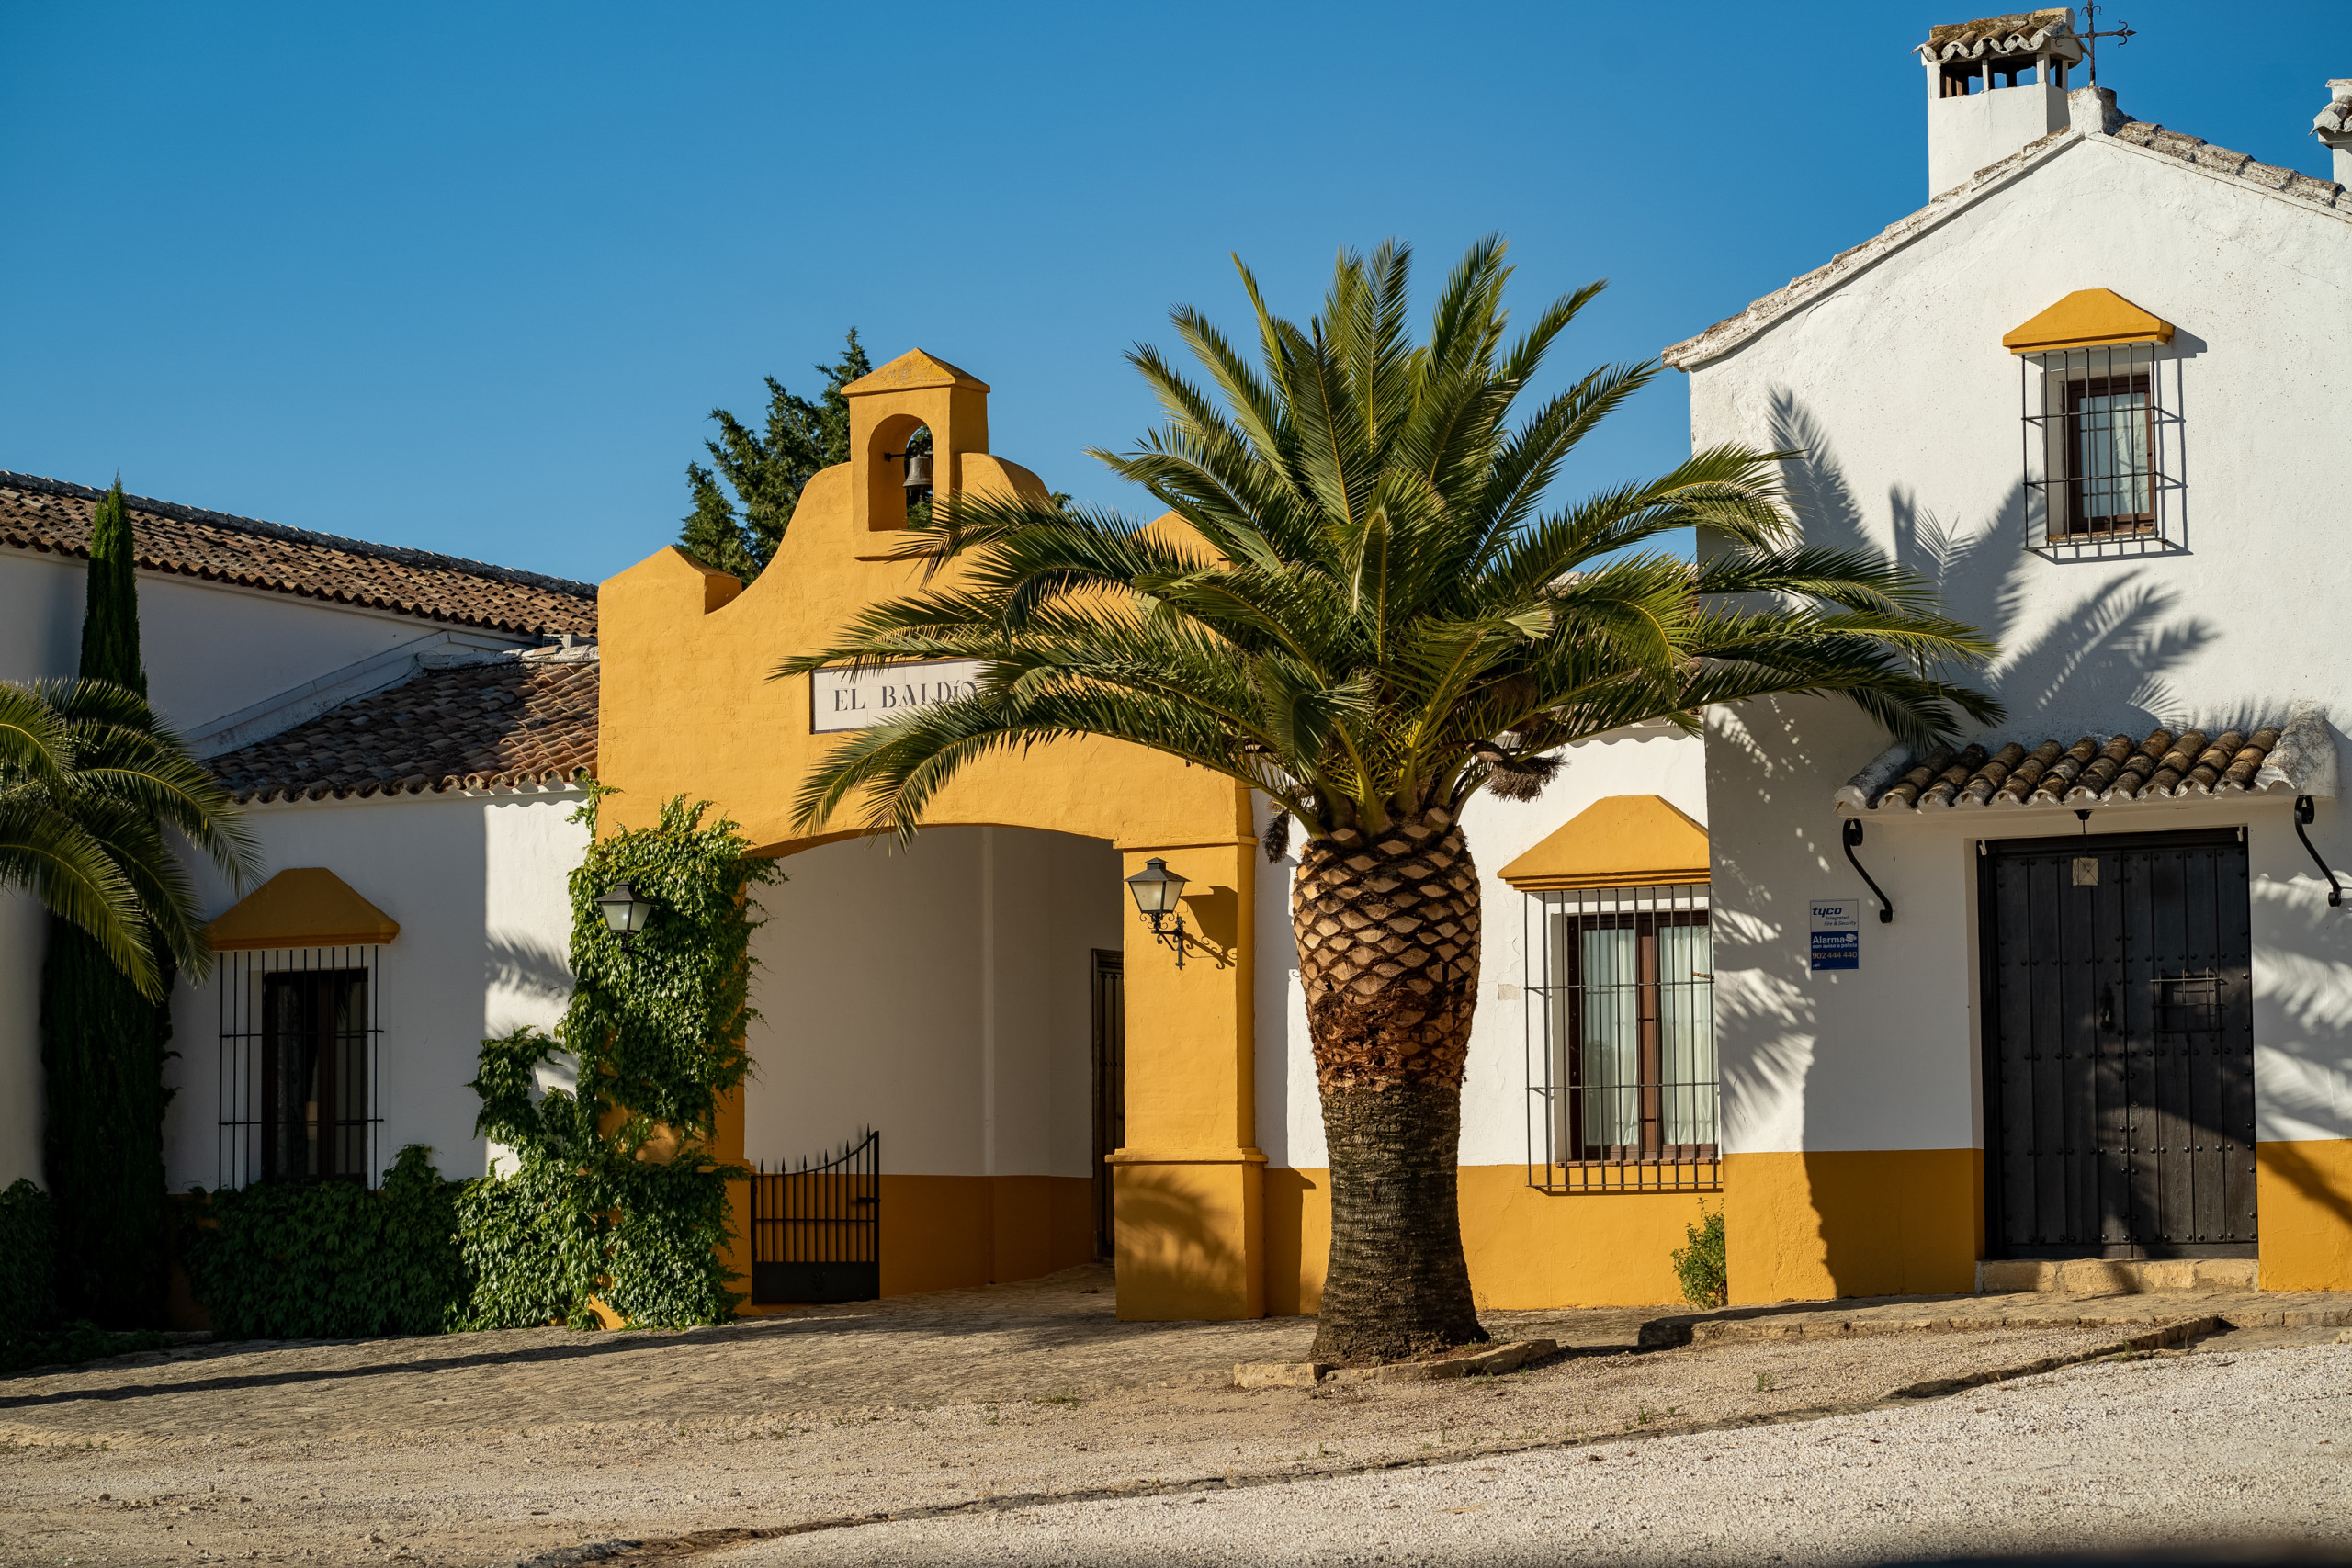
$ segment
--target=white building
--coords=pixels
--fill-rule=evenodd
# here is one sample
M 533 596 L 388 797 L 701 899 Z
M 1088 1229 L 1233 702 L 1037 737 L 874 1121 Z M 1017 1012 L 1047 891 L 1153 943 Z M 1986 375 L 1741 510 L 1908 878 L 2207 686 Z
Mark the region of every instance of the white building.
M 446 1175 L 481 1174 L 489 1152 L 472 1131 L 477 1051 L 483 1036 L 558 1019 L 568 987 L 566 876 L 585 844 L 585 829 L 569 821 L 595 749 L 594 588 L 582 584 L 132 497 L 144 658 L 154 704 L 246 805 L 264 878 L 242 903 L 203 867 L 199 888 L 224 956 L 214 979 L 177 990 L 165 1169 L 170 1187 L 239 1185 L 264 1174 L 376 1174 L 402 1143 L 429 1144 Z M 0 679 L 70 678 L 78 658 L 90 518 L 101 491 L 0 472 Z M 47 920 L 27 896 L 0 893 L 0 1182 L 42 1176 L 39 977 Z
M 2003 1280 L 2058 1259 L 2163 1259 L 2274 1288 L 2352 1287 L 2352 899 L 2338 905 L 2319 865 L 2352 862 L 2335 766 L 2352 660 L 2331 606 L 2341 584 L 2334 538 L 2352 450 L 2335 384 L 2352 355 L 2352 192 L 2120 113 L 2113 92 L 2079 86 L 2081 45 L 2064 9 L 1939 28 L 1920 51 L 1928 95 L 1929 201 L 1881 233 L 1666 354 L 1690 375 L 1694 441 L 1803 450 L 1789 477 L 1812 543 L 1886 550 L 1936 581 L 1949 613 L 1997 637 L 2003 652 L 1984 679 L 2009 712 L 1957 757 L 1895 755 L 1850 707 L 1802 700 L 1760 706 L 1718 723 L 1708 747 L 1733 1299 L 1968 1289 L 1982 1259 Z M 2345 179 L 2347 85 L 2336 81 L 2319 123 Z M 1860 914 L 1857 967 L 1815 968 L 1815 929 L 1834 952 Z

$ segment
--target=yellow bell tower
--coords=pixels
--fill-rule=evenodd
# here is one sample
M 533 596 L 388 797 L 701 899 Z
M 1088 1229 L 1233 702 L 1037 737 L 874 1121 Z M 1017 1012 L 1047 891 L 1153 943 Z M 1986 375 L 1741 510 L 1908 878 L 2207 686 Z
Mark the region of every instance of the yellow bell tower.
M 853 528 L 863 536 L 903 529 L 906 519 L 903 452 L 917 429 L 928 429 L 933 438 L 934 484 L 940 494 L 964 490 L 963 458 L 989 452 L 988 385 L 918 347 L 842 389 L 850 404 L 852 465 L 856 476 L 853 492 Z M 878 547 L 860 555 L 888 553 Z

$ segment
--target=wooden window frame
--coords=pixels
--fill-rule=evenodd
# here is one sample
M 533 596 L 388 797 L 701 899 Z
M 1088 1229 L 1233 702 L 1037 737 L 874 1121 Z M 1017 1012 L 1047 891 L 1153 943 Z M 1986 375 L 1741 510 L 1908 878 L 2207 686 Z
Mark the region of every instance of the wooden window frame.
M 1580 1021 L 1587 993 L 1581 941 L 1568 941 L 1559 960 L 1566 975 L 1567 1004 L 1562 1010 L 1575 1033 L 1565 1044 L 1568 1107 L 1566 1119 L 1575 1156 L 1558 1163 L 1571 1167 L 1713 1164 L 1720 1159 L 1720 1143 L 1667 1145 L 1663 1136 L 1665 1116 L 1662 988 L 1658 967 L 1658 927 L 1710 927 L 1711 909 L 1680 909 L 1566 915 L 1566 929 L 1577 938 L 1587 931 L 1634 929 L 1636 935 L 1636 1040 L 1639 1145 L 1592 1145 L 1585 1143 L 1585 1052 Z M 1713 1081 L 1719 1095 L 1720 1070 Z
M 372 1184 L 369 1129 L 373 1121 L 375 1042 L 368 990 L 376 978 L 368 966 L 272 971 L 261 975 L 261 1179 L 355 1179 Z M 307 1105 L 312 1114 L 290 1115 L 281 1098 L 288 1047 L 311 1050 L 316 1076 Z M 295 991 L 303 1018 L 296 1039 L 289 1041 L 280 1027 L 277 995 Z M 337 1001 L 357 987 L 356 1024 L 337 1028 Z M 356 1050 L 357 1092 L 365 1097 L 358 1116 L 328 1113 L 349 1111 L 354 1064 L 345 1059 Z M 292 1169 L 289 1155 L 299 1137 L 304 1147 L 303 1169 Z M 354 1168 L 354 1142 L 359 1145 Z
M 2065 539 L 2153 534 L 2156 525 L 2155 399 L 2151 370 L 2120 374 L 2068 376 L 2064 382 L 2064 412 L 2067 513 L 2065 529 L 2056 537 Z M 2141 395 L 2143 468 L 2132 475 L 2111 476 L 2107 482 L 2136 480 L 2145 488 L 2148 510 L 2093 518 L 2086 501 L 2091 479 L 2086 477 L 2083 455 L 2082 403 L 2088 399 L 2135 394 Z

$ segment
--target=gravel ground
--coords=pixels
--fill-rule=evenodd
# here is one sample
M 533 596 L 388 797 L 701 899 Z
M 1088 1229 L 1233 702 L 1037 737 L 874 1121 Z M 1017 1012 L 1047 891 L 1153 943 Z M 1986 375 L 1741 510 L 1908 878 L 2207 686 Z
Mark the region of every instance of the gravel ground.
M 2219 1545 L 2239 1553 L 2256 1541 L 2334 1558 L 2352 1545 L 2352 1348 L 2328 1346 L 2094 1364 L 1918 1406 L 1804 1423 L 1562 1450 L 1410 1470 L 1158 1497 L 1043 1506 L 795 1536 L 723 1551 L 710 1561 L 734 1568 L 827 1564 L 986 1563 L 1125 1565 L 1196 1560 L 1241 1564 L 1387 1562 L 1865 1563 L 1922 1557 Z
M 2076 1316 L 1991 1331 L 1728 1340 L 1634 1355 L 1639 1309 L 1487 1314 L 1498 1337 L 1557 1337 L 1568 1349 L 1520 1375 L 1443 1383 L 1239 1392 L 1228 1382 L 1234 1361 L 1303 1356 L 1312 1319 L 1184 1325 L 1117 1324 L 1107 1273 L 1079 1270 L 1038 1282 L 917 1297 L 682 1335 L 517 1333 L 334 1344 L 226 1346 L 0 1382 L 0 1563 L 415 1561 L 467 1568 L 548 1561 L 591 1543 L 700 1537 L 702 1545 L 820 1521 L 1168 1485 L 1281 1483 L 1355 1470 L 1861 1407 L 1906 1384 L 2085 1352 L 2133 1331 L 2129 1319 L 2089 1327 Z M 2244 1328 L 2211 1344 L 2295 1344 L 2335 1328 Z

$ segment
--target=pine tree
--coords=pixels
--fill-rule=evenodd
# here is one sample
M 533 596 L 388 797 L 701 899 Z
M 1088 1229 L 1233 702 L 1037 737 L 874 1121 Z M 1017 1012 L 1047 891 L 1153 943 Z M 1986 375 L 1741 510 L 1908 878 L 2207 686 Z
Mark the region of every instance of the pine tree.
M 83 928 L 52 916 L 44 966 L 41 1014 L 46 1098 L 45 1165 L 55 1213 L 58 1296 L 66 1317 L 87 1317 L 111 1327 L 153 1326 L 164 1311 L 164 1063 L 169 1052 L 171 966 L 168 948 L 155 943 L 164 981 L 163 1000 L 150 1000 Z M 93 518 L 79 675 L 145 694 L 146 682 L 140 652 L 134 548 L 119 479 Z
M 815 367 L 827 381 L 816 402 L 791 393 L 772 376 L 764 379 L 771 396 L 763 434 L 724 410 L 714 410 L 710 417 L 721 426 L 719 438 L 705 442 L 713 468 L 691 462 L 686 472 L 694 504 L 682 527 L 679 545 L 700 561 L 749 581 L 773 558 L 806 483 L 820 469 L 849 460 L 849 407 L 841 389 L 871 371 L 871 363 L 853 327 L 839 362 Z

